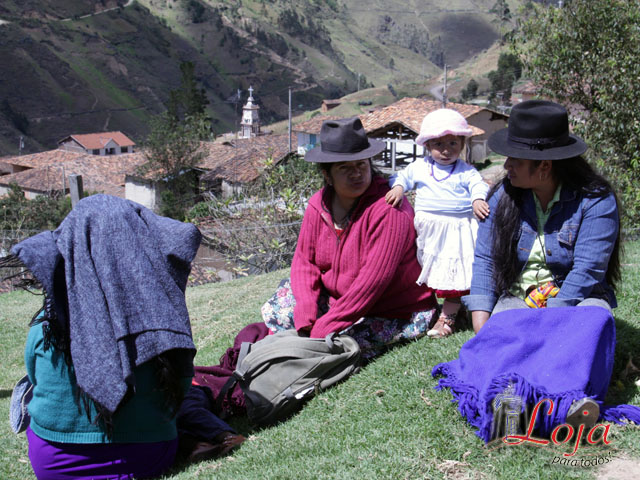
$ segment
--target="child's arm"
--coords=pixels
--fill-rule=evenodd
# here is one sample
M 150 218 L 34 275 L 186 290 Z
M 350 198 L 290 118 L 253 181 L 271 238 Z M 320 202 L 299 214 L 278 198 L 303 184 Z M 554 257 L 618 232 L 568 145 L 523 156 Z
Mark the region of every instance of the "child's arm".
M 490 212 L 490 208 L 487 202 L 481 199 L 477 199 L 473 201 L 472 206 L 473 212 L 478 220 L 483 220 L 488 216 Z
M 398 172 L 389 179 L 389 185 L 392 189 L 384 196 L 387 203 L 395 207 L 399 207 L 402 205 L 404 192 L 414 189 L 413 172 L 416 162 L 414 162 L 406 167 L 406 168 Z
M 394 186 L 391 190 L 389 190 L 385 196 L 385 201 L 395 207 L 400 207 L 402 204 L 404 193 L 404 188 L 399 184 Z
M 473 166 L 469 171 L 469 174 L 467 178 L 468 184 L 468 188 L 471 198 L 473 213 L 478 220 L 484 220 L 489 215 L 490 211 L 489 205 L 485 200 L 489 190 L 489 186 L 482 178 L 480 174 Z

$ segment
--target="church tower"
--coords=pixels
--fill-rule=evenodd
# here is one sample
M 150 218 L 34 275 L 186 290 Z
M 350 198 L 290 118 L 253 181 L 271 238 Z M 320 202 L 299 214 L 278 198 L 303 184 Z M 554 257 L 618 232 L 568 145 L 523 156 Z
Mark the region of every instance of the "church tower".
M 243 110 L 241 125 L 240 138 L 249 138 L 254 137 L 260 134 L 260 122 L 258 112 L 260 107 L 254 104 L 253 92 L 253 88 L 249 86 L 249 97 L 247 103 L 244 105 Z

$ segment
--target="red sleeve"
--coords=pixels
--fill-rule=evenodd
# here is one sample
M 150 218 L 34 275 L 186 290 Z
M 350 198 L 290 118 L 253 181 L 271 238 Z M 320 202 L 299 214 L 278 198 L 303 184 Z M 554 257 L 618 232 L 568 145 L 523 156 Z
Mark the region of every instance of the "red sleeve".
M 411 231 L 413 225 L 408 215 L 400 210 L 385 204 L 377 218 L 364 220 L 371 222 L 367 227 L 368 240 L 365 245 L 362 252 L 352 252 L 353 255 L 360 255 L 363 259 L 359 273 L 347 292 L 331 306 L 329 312 L 317 319 L 311 331 L 311 337 L 321 338 L 330 333 L 340 331 L 348 327 L 367 314 L 386 290 L 394 277 L 408 247 L 407 243 L 412 241 Z
M 291 267 L 291 282 L 293 294 L 296 302 L 294 310 L 294 323 L 297 330 L 310 326 L 315 322 L 317 315 L 317 306 L 322 286 L 320 269 L 315 263 L 315 252 L 320 224 L 322 220 L 314 208 L 308 207 L 303 218 L 298 240 Z

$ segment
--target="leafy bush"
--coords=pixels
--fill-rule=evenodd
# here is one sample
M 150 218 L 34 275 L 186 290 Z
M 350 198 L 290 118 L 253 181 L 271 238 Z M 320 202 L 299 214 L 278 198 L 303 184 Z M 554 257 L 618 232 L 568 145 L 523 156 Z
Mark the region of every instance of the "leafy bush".
M 32 200 L 25 198 L 23 190 L 16 184 L 12 184 L 8 195 L 0 197 L 0 230 L 3 240 L 0 249 L 8 250 L 11 246 L 19 241 L 40 231 L 55 229 L 71 210 L 71 202 L 69 197 L 62 197 L 41 195 Z
M 227 257 L 229 261 L 237 265 L 237 274 L 262 273 L 289 266 L 292 259 L 302 218 L 308 199 L 321 185 L 321 177 L 315 166 L 297 156 L 293 156 L 285 163 L 275 165 L 272 159 L 267 160 L 263 175 L 243 193 L 232 199 L 223 199 L 211 196 L 208 201 L 196 204 L 187 214 L 188 219 L 199 225 L 204 235 L 204 242 Z

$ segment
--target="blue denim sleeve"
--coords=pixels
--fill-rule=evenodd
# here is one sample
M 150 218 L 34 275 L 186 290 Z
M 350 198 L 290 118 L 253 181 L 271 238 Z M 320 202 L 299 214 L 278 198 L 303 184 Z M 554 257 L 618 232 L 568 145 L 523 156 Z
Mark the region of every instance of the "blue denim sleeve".
M 486 219 L 480 222 L 476 243 L 474 259 L 472 271 L 472 279 L 469 295 L 462 297 L 463 302 L 469 311 L 475 311 L 479 310 L 484 311 L 491 312 L 497 301 L 493 278 L 493 273 L 494 265 L 492 253 L 493 237 L 493 220 L 499 199 L 504 192 L 502 188 L 489 199 L 490 213 Z
M 586 198 L 581 202 L 582 218 L 576 236 L 573 264 L 562 285 L 557 297 L 548 299 L 547 307 L 572 306 L 589 297 L 594 287 L 603 282 L 606 274 L 610 257 L 613 251 L 619 228 L 619 220 L 617 204 L 613 194 L 598 198 Z

